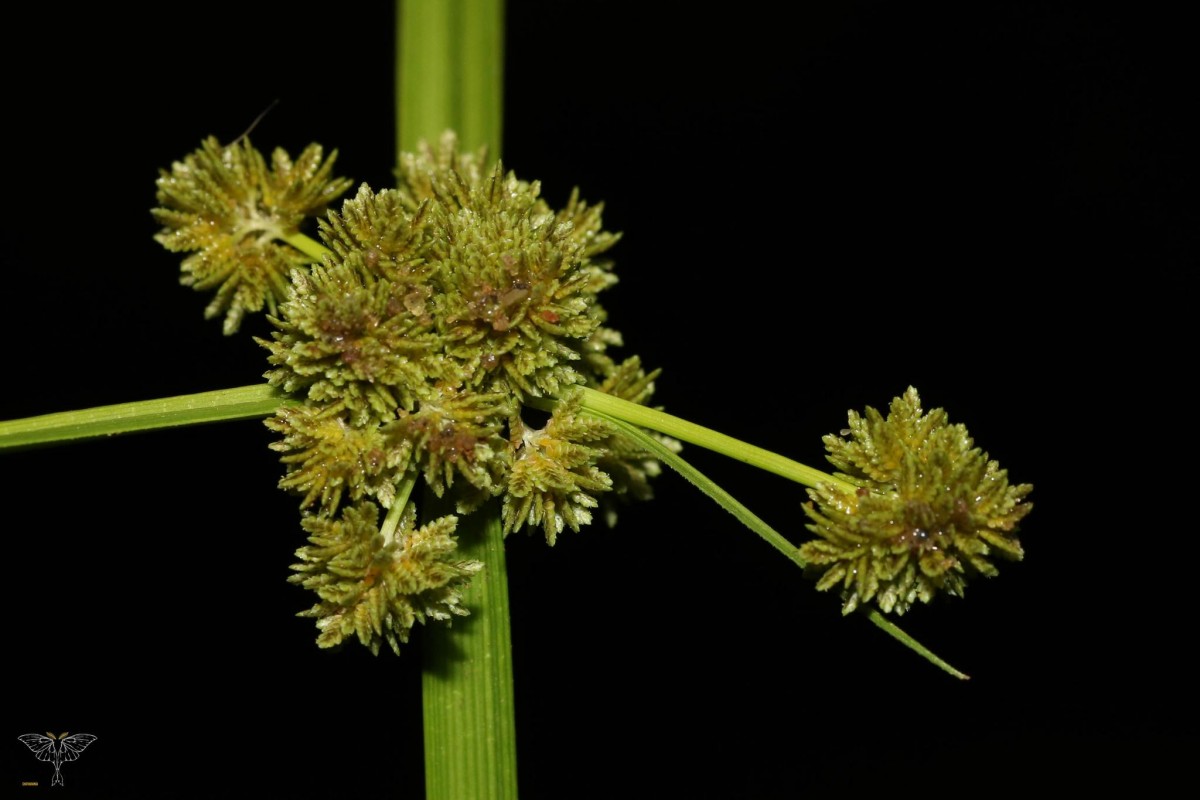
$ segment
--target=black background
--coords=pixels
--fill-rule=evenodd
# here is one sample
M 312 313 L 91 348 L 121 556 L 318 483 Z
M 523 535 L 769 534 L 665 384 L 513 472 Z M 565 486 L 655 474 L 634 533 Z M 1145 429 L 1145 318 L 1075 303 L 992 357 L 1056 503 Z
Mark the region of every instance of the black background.
M 929 791 L 1162 784 L 1185 775 L 1196 741 L 1195 669 L 1185 651 L 1195 576 L 1194 482 L 1186 470 L 1195 426 L 1177 388 L 1196 363 L 1184 270 L 1195 267 L 1197 208 L 1188 115 L 1197 101 L 1177 20 L 1014 6 L 923 14 L 856 3 L 788 10 L 747 2 L 715 16 L 687 6 L 675 14 L 643 4 L 512 2 L 507 43 L 505 162 L 560 204 L 574 185 L 606 206 L 607 228 L 626 232 L 614 253 L 621 283 L 603 299 L 613 324 L 648 365 L 665 367 L 656 398 L 672 412 L 820 466 L 823 434 L 843 427 L 847 408 L 881 407 L 911 384 L 964 424 L 1014 479 L 1037 486 L 1022 536 L 1027 559 L 969 587 L 967 599 L 916 609 L 904 626 L 974 678 L 955 683 L 813 589 L 794 567 L 672 474 L 661 478 L 656 502 L 627 509 L 617 527 L 564 536 L 553 550 L 525 535 L 509 540 L 522 794 L 526 797 L 778 797 L 890 787 Z M 405 798 L 421 796 L 419 640 L 403 655 L 318 651 L 311 621 L 292 616 L 311 600 L 284 580 L 301 537 L 295 500 L 274 488 L 280 471 L 261 423 L 244 421 L 0 456 L 6 573 L 5 797 L 48 794 L 50 770 L 15 741 L 22 732 L 92 732 L 101 738 L 64 772 L 64 796 L 347 796 L 380 787 Z M 341 5 L 319 13 L 237 7 L 167 10 L 133 20 L 45 3 L 8 29 L 7 161 L 0 419 L 249 384 L 265 370 L 259 317 L 230 339 L 201 315 L 208 298 L 178 286 L 178 260 L 151 241 L 154 177 L 211 133 L 228 142 L 279 97 L 252 139 L 296 153 L 311 139 L 341 150 L 340 172 L 381 187 L 392 181 L 392 17 L 386 4 Z M 799 487 L 690 448 L 693 461 L 787 535 L 803 536 Z

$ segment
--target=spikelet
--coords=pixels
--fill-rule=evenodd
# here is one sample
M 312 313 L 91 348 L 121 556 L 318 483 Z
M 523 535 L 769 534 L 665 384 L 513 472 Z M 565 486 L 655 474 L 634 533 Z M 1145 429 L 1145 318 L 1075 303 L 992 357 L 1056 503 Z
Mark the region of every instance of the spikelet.
M 337 152 L 325 159 L 320 145 L 310 144 L 294 162 L 283 149 L 275 149 L 269 165 L 248 139 L 226 146 L 209 136 L 196 151 L 162 172 L 157 182 L 158 207 L 151 212 L 163 228 L 154 238 L 171 251 L 192 253 L 182 261 L 181 282 L 198 290 L 217 290 L 205 313 L 209 318 L 225 314 L 223 330 L 228 335 L 237 331 L 245 313 L 261 311 L 264 307 L 274 314 L 277 302 L 286 294 L 290 270 L 308 263 L 310 258 L 282 240 L 297 231 L 304 218 L 323 212 L 326 205 L 350 187 L 350 180 L 330 177 Z
M 942 408 L 923 414 L 917 390 L 912 388 L 892 402 L 887 418 L 871 407 L 862 415 L 850 411 L 848 439 L 832 435 L 824 437 L 830 461 L 839 471 L 836 476 L 859 487 L 853 491 L 829 483 L 808 491 L 811 501 L 805 505 L 809 531 L 820 537 L 801 545 L 800 554 L 819 575 L 818 590 L 841 589 L 844 614 L 873 600 L 884 612 L 905 613 L 916 601 L 929 602 L 938 592 L 961 596 L 969 576 L 995 576 L 994 556 L 1018 561 L 1024 555 L 1016 535 L 1018 522 L 1033 508 L 1025 499 L 1033 487 L 1027 484 L 1011 485 L 1004 470 L 975 445 L 962 424 L 950 425 Z

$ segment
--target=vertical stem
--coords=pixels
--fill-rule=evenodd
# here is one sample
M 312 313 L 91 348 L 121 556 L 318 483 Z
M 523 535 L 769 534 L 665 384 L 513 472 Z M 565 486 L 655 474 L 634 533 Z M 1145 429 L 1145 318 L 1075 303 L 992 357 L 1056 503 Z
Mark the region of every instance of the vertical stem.
M 442 129 L 454 126 L 457 95 L 452 65 L 453 48 L 451 20 L 451 7 L 455 0 L 428 2 L 421 0 L 396 0 L 396 115 L 397 153 L 414 150 L 420 138 L 435 142 Z
M 471 616 L 455 622 L 453 627 L 429 626 L 423 642 L 423 695 L 426 783 L 426 798 L 517 798 L 516 737 L 513 698 L 512 656 L 504 546 L 499 510 L 494 503 L 461 519 L 459 525 L 459 548 L 463 558 L 479 559 L 486 565 L 463 593 L 464 605 L 471 610 Z
M 501 153 L 502 129 L 504 18 L 504 0 L 471 0 L 459 20 L 459 38 L 468 58 L 478 65 L 461 73 L 460 118 L 457 127 L 461 142 L 471 151 L 486 143 L 491 159 L 498 159 Z
M 460 519 L 458 534 L 462 557 L 478 559 L 485 565 L 462 596 L 471 616 L 450 626 L 428 625 L 423 640 L 423 700 L 425 740 L 426 794 L 427 800 L 502 799 L 517 798 L 515 726 L 509 606 L 500 509 L 494 502 Z M 498 159 L 502 124 L 503 0 L 397 0 L 396 107 L 397 152 L 412 151 L 420 139 L 435 141 L 446 128 L 456 130 L 463 150 L 472 150 L 486 144 L 492 157 Z M 426 515 L 434 504 L 426 502 Z
M 396 109 L 397 152 L 413 151 L 421 138 L 434 143 L 445 129 L 456 130 L 463 150 L 471 151 L 486 143 L 493 158 L 499 157 L 502 127 L 504 0 L 397 0 Z

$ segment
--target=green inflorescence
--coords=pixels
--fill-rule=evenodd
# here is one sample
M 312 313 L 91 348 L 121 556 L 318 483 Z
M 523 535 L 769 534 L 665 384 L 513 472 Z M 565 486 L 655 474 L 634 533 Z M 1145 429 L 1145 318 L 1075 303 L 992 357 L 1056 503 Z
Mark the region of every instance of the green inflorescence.
M 917 391 L 910 387 L 904 395 L 893 400 L 887 418 L 871 407 L 863 415 L 850 411 L 847 438 L 830 434 L 824 438 L 830 461 L 839 471 L 836 476 L 858 488 L 850 489 L 827 482 L 809 492 L 812 502 L 806 504 L 807 528 L 819 537 L 801 546 L 801 556 L 820 574 L 817 589 L 841 588 L 844 614 L 873 600 L 884 612 L 904 613 L 917 601 L 928 602 L 939 592 L 961 596 L 968 577 L 975 575 L 994 576 L 993 556 L 1019 561 L 1024 554 L 1015 535 L 1018 523 L 1033 507 L 1025 499 L 1033 486 L 1009 484 L 1006 471 L 975 445 L 962 424 L 950 424 L 942 408 L 923 414 Z
M 205 314 L 211 318 L 224 313 L 224 333 L 236 333 L 245 313 L 267 309 L 274 313 L 278 299 L 286 294 L 289 272 L 310 262 L 311 258 L 281 240 L 297 231 L 305 218 L 324 212 L 326 206 L 351 186 L 349 179 L 330 177 L 337 152 L 324 159 L 320 145 L 309 145 L 294 162 L 283 149 L 274 150 L 269 167 L 265 158 L 245 139 L 225 147 L 211 136 L 196 151 L 162 172 L 157 182 L 158 207 L 151 212 L 164 229 L 155 238 L 170 251 L 192 253 L 183 260 L 181 282 L 198 290 L 218 289 Z
M 414 526 L 414 508 L 408 506 L 398 529 L 392 537 L 379 530 L 377 506 L 368 502 L 346 507 L 338 520 L 308 515 L 302 522 L 311 544 L 296 551 L 301 562 L 292 568 L 299 573 L 288 579 L 316 592 L 320 601 L 301 616 L 315 617 L 321 632 L 317 641 L 322 648 L 335 645 L 353 634 L 376 654 L 383 640 L 397 653 L 416 621 L 445 620 L 468 613 L 460 604 L 460 584 L 483 567 L 480 562 L 455 559 L 457 544 L 453 535 L 458 519 L 453 516 L 442 517 L 418 528 Z
M 320 600 L 302 615 L 316 618 L 322 648 L 355 638 L 376 652 L 384 642 L 397 652 L 415 623 L 464 615 L 460 591 L 483 565 L 457 555 L 457 518 L 493 501 L 505 534 L 538 529 L 552 546 L 565 529 L 578 531 L 599 513 L 613 525 L 616 499 L 649 499 L 661 457 L 678 468 L 677 442 L 655 434 L 635 435 L 612 422 L 635 410 L 639 425 L 666 415 L 648 409 L 658 371 L 646 372 L 636 355 L 618 363 L 607 352 L 623 341 L 607 323 L 598 295 L 617 281 L 604 254 L 619 237 L 602 229 L 601 210 L 573 195 L 557 212 L 540 197 L 540 187 L 488 163 L 486 152 L 462 153 L 450 132 L 437 144 L 400 157 L 397 188 L 377 191 L 366 187 L 318 220 L 322 245 L 298 233 L 299 224 L 349 187 L 313 144 L 294 162 L 277 149 L 270 164 L 245 141 L 222 147 L 212 138 L 159 179 L 159 240 L 171 250 L 192 252 L 183 263 L 184 283 L 217 290 L 208 315 L 225 312 L 225 331 L 235 330 L 245 312 L 266 308 L 274 332 L 258 342 L 269 351 L 268 384 L 293 397 L 267 421 L 286 471 L 279 486 L 297 495 L 310 544 L 298 550 L 292 581 L 316 592 Z M 938 594 L 961 595 L 969 577 L 996 575 L 994 558 L 1021 559 L 1016 526 L 1031 509 L 1028 484 L 1010 485 L 1005 474 L 941 408 L 925 413 L 911 388 L 883 414 L 851 412 L 848 430 L 824 438 L 835 477 L 807 468 L 780 472 L 811 486 L 805 510 L 814 539 L 796 549 L 777 533 L 765 538 L 817 576 L 818 590 L 840 589 L 844 614 L 871 603 L 898 615 Z M 662 428 L 779 472 L 779 457 L 675 419 Z M 411 497 L 420 483 L 456 512 L 421 526 Z M 607 407 L 628 409 L 611 418 L 595 411 L 596 397 Z
M 266 172 L 261 157 L 246 144 L 221 148 L 213 139 L 160 180 L 160 240 L 174 249 L 202 248 L 183 267 L 198 287 L 201 269 L 254 250 L 255 258 L 272 258 L 269 276 L 254 284 L 243 267 L 228 267 L 214 307 L 228 308 L 227 329 L 259 300 L 267 303 L 274 333 L 261 343 L 269 352 L 268 382 L 304 402 L 282 407 L 266 424 L 282 437 L 272 445 L 287 468 L 280 486 L 301 496 L 302 522 L 311 544 L 299 550 L 293 581 L 316 591 L 321 601 L 304 614 L 318 619 L 318 644 L 327 648 L 355 636 L 376 652 L 382 641 L 397 649 L 415 622 L 460 616 L 459 590 L 482 565 L 457 558 L 454 514 L 419 528 L 409 494 L 418 479 L 463 515 L 496 497 L 508 532 L 539 527 L 551 545 L 565 528 L 579 531 L 603 502 L 609 523 L 615 518 L 610 497 L 646 498 L 658 462 L 606 422 L 580 414 L 574 388 L 586 386 L 643 404 L 651 398 L 655 373 L 646 374 L 636 356 L 617 364 L 607 352 L 622 340 L 606 323 L 597 295 L 617 282 L 602 254 L 619 239 L 601 228 L 601 206 L 588 206 L 573 192 L 565 208 L 555 211 L 541 198 L 539 186 L 487 163 L 485 152 L 462 154 L 452 133 L 400 159 L 398 188 L 376 191 L 366 186 L 319 222 L 327 255 L 311 266 L 263 227 L 248 239 L 238 210 L 251 207 L 289 227 L 346 185 L 314 166 L 321 150 L 313 144 L 302 158 L 311 191 L 271 194 L 288 176 L 286 156 L 276 155 L 277 172 Z M 527 420 L 545 417 L 528 409 L 531 400 L 558 404 L 542 428 Z M 304 198 L 285 207 L 271 205 L 276 197 Z M 254 294 L 250 287 L 266 282 L 273 291 Z M 207 225 L 212 241 L 189 232 Z

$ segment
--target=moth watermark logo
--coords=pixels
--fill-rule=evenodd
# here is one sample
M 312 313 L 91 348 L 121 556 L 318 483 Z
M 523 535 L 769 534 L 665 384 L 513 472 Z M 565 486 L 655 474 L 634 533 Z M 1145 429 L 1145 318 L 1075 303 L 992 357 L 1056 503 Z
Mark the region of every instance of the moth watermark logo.
M 61 773 L 61 767 L 64 762 L 77 760 L 86 748 L 99 738 L 93 734 L 81 733 L 75 734 L 63 733 L 56 736 L 52 733 L 43 734 L 30 733 L 21 735 L 17 738 L 30 749 L 38 760 L 50 762 L 54 765 L 54 774 L 50 785 L 64 785 Z

